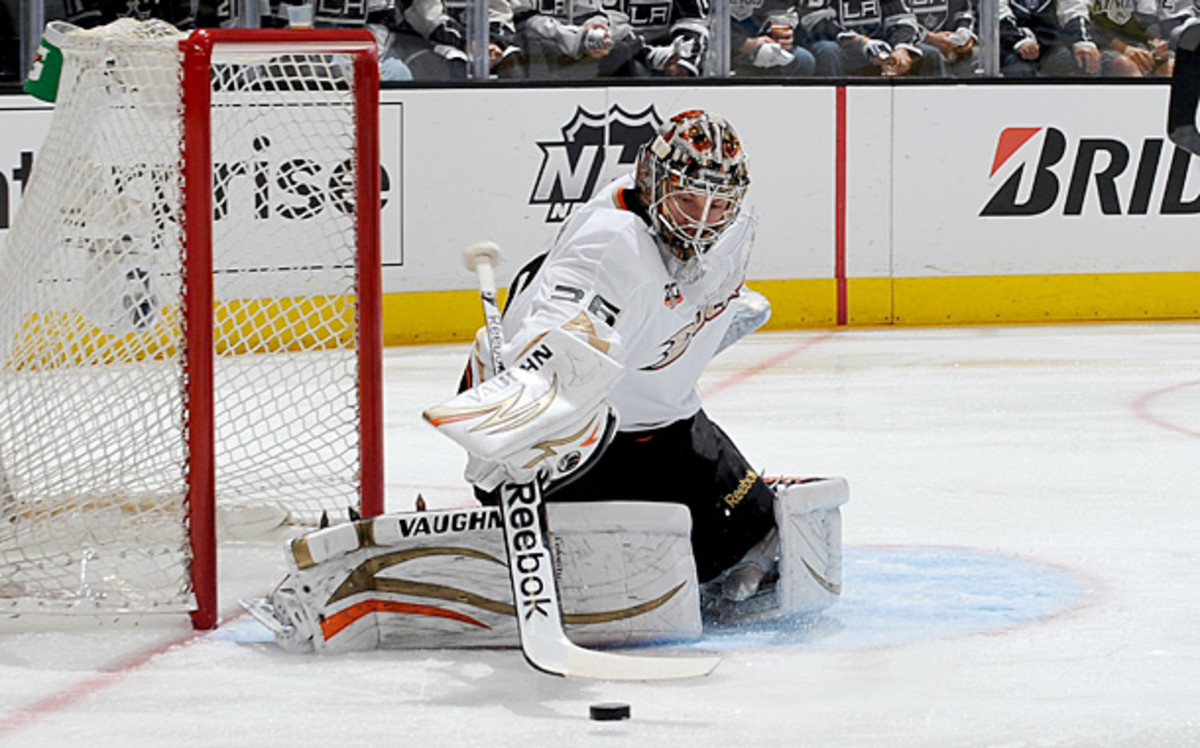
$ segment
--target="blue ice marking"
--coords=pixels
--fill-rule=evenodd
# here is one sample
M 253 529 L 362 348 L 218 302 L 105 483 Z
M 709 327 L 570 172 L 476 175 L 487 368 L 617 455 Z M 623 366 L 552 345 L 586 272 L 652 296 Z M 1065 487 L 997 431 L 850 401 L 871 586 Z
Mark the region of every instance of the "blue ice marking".
M 1064 570 L 1029 561 L 962 549 L 927 547 L 898 547 L 894 548 L 846 548 L 843 561 L 843 591 L 840 601 L 820 615 L 709 628 L 693 648 L 709 650 L 733 650 L 780 647 L 816 650 L 842 650 L 891 645 L 995 631 L 1048 618 L 1080 604 L 1088 593 L 1083 581 Z

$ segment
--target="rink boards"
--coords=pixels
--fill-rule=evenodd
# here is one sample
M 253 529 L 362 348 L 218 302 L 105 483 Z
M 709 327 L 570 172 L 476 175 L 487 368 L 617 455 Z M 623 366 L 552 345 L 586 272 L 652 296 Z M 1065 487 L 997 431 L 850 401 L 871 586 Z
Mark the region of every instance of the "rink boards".
M 380 100 L 385 334 L 390 343 L 466 339 L 479 323 L 472 279 L 461 267 L 461 248 L 486 237 L 506 251 L 498 280 L 505 284 L 525 261 L 541 251 L 570 212 L 609 179 L 629 171 L 638 145 L 660 121 L 685 108 L 721 111 L 736 125 L 751 158 L 753 203 L 761 219 L 750 284 L 770 296 L 775 310 L 770 327 L 1200 318 L 1200 256 L 1190 240 L 1200 226 L 1200 176 L 1194 160 L 1165 139 L 1166 85 L 752 86 L 654 87 L 387 89 Z M 6 234 L 50 119 L 51 109 L 26 96 L 0 97 L 0 242 Z

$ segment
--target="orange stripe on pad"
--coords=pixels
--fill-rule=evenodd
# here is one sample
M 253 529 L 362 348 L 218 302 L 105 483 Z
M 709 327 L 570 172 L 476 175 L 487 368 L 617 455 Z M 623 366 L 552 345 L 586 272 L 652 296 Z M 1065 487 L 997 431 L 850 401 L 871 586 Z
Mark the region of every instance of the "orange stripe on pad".
M 416 615 L 449 619 L 486 629 L 492 628 L 477 619 L 455 611 L 435 606 L 386 600 L 374 599 L 354 604 L 328 617 L 320 623 L 326 641 L 328 641 L 353 623 L 373 613 L 394 613 L 404 615 Z

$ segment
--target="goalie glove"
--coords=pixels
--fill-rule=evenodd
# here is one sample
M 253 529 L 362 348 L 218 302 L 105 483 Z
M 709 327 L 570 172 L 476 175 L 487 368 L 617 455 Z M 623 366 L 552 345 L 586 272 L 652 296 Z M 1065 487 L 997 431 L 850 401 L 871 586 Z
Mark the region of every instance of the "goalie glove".
M 493 490 L 506 476 L 520 483 L 539 477 L 549 485 L 575 475 L 601 452 L 616 431 L 616 414 L 605 398 L 623 372 L 623 366 L 579 338 L 555 327 L 537 339 L 511 368 L 461 393 L 450 401 L 426 410 L 423 417 L 441 432 L 464 447 L 471 456 L 466 479 L 484 490 Z

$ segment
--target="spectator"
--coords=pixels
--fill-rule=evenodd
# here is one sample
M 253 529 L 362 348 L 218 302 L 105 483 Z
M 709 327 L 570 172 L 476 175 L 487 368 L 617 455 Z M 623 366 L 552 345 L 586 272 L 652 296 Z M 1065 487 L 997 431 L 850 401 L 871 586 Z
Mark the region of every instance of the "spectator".
M 1102 57 L 1101 74 L 1105 76 L 1124 77 L 1170 77 L 1173 71 L 1174 53 L 1170 37 L 1188 21 L 1196 19 L 1196 6 L 1190 2 L 1184 5 L 1171 0 L 1129 0 L 1123 3 L 1092 2 L 1090 20 Z
M 666 76 L 671 77 L 698 77 L 704 74 L 709 44 L 707 0 L 654 0 L 650 3 L 636 0 L 614 0 L 607 6 L 610 23 L 617 27 L 631 26 L 634 36 L 626 54 L 620 54 L 609 65 L 615 76 L 632 77 Z
M 513 10 L 519 45 L 523 50 L 529 76 L 535 78 L 582 79 L 613 76 L 642 49 L 642 42 L 634 33 L 632 27 L 617 13 L 614 18 L 595 0 L 569 0 L 565 3 L 530 0 L 513 0 Z
M 914 14 L 925 32 L 924 41 L 938 50 L 945 61 L 949 76 L 957 78 L 971 78 L 981 73 L 978 46 L 976 0 L 931 0 L 918 7 L 914 5 Z
M 813 0 L 801 8 L 800 25 L 816 57 L 818 73 L 839 75 L 898 77 L 902 76 L 945 77 L 945 60 L 935 47 L 922 41 L 924 32 L 905 0 L 883 0 L 877 4 L 865 4 L 854 7 L 858 12 L 853 16 L 846 14 L 846 5 L 836 0 Z M 831 43 L 837 43 L 836 62 L 830 60 Z
M 1000 0 L 999 16 L 1001 73 L 1006 77 L 1044 77 L 1099 76 L 1102 58 L 1092 33 L 1086 0 Z
M 799 18 L 794 6 L 794 0 L 766 0 L 756 7 L 739 3 L 731 6 L 731 66 L 735 75 L 746 77 L 806 77 L 815 74 L 816 60 L 809 50 L 796 44 L 796 34 Z
M 461 18 L 451 14 L 442 0 L 399 0 L 398 6 L 378 18 L 391 36 L 384 59 L 396 59 L 410 70 L 413 80 L 459 80 L 467 78 L 470 60 L 467 50 L 466 32 Z M 492 75 L 499 77 L 519 77 L 523 74 L 519 65 L 511 9 L 507 0 L 488 0 L 489 30 L 489 66 Z

